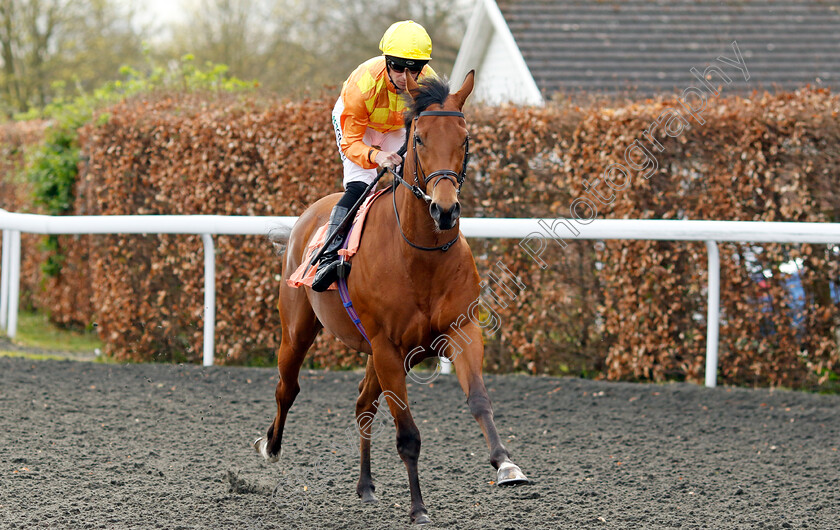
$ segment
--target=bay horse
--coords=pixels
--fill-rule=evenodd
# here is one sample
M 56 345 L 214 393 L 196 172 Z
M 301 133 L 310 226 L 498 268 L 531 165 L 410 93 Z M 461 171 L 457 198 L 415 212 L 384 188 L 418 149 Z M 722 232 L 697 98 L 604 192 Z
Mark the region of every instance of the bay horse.
M 370 421 L 384 395 L 396 426 L 396 448 L 407 469 L 411 500 L 409 516 L 416 525 L 431 522 L 421 494 L 417 469 L 422 439 L 407 404 L 406 369 L 434 355 L 431 345 L 455 324 L 469 341 L 458 355 L 449 355 L 472 414 L 482 429 L 499 482 L 524 483 L 528 479 L 512 461 L 498 434 L 482 373 L 484 350 L 480 327 L 469 319 L 462 323 L 470 305 L 480 296 L 479 277 L 470 247 L 459 230 L 459 194 L 468 158 L 468 134 L 461 110 L 474 85 L 474 71 L 469 73 L 459 91 L 450 94 L 448 83 L 435 78 L 418 83 L 406 75 L 409 104 L 405 114 L 407 144 L 403 175 L 414 175 L 414 191 L 394 183 L 392 199 L 373 202 L 365 222 L 366 229 L 346 283 L 350 296 L 370 343 L 351 321 L 336 290 L 319 293 L 307 287 L 292 288 L 285 281 L 305 259 L 306 248 L 318 228 L 325 223 L 340 194 L 329 195 L 315 202 L 299 218 L 290 233 L 283 261 L 278 307 L 282 326 L 282 339 L 278 354 L 279 381 L 275 393 L 277 413 L 265 436 L 254 441 L 254 448 L 270 463 L 278 460 L 286 417 L 300 389 L 298 377 L 305 355 L 323 326 L 349 347 L 369 354 L 355 409 L 360 436 L 361 471 L 356 490 L 363 502 L 376 502 L 370 464 Z M 407 358 L 420 345 L 424 354 Z

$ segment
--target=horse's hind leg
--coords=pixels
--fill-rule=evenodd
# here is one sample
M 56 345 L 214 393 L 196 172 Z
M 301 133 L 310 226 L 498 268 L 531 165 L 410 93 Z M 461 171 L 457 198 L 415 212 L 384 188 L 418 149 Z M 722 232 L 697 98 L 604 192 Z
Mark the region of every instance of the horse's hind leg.
M 381 387 L 374 366 L 373 360 L 370 355 L 367 362 L 365 376 L 359 385 L 359 396 L 356 403 L 356 423 L 360 436 L 360 475 L 357 487 L 357 493 L 363 502 L 368 503 L 379 501 L 374 494 L 375 488 L 371 474 L 370 453 L 372 434 L 372 423 L 379 406 L 388 407 L 383 403 L 378 403 L 378 399 L 381 392 Z
M 457 377 L 462 388 L 467 397 L 467 402 L 471 412 L 481 427 L 490 451 L 490 462 L 497 471 L 497 485 L 508 485 L 530 482 L 518 467 L 513 463 L 507 450 L 501 440 L 495 425 L 491 403 L 482 377 L 483 347 L 481 332 L 477 325 L 462 328 L 472 340 L 462 353 L 453 360 Z
M 321 327 L 320 323 L 310 305 L 303 288 L 292 288 L 284 284 L 280 290 L 280 301 L 279 306 L 281 318 L 282 334 L 281 345 L 277 353 L 279 378 L 275 393 L 277 408 L 276 417 L 268 429 L 265 437 L 257 439 L 254 443 L 255 448 L 268 462 L 276 462 L 279 458 L 284 427 L 287 415 L 300 389 L 298 381 L 299 371 L 308 350 Z

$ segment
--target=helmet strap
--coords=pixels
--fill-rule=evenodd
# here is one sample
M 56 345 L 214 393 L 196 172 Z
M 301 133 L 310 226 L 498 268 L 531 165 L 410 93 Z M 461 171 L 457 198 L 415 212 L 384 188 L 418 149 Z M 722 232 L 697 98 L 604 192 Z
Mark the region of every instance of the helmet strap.
M 391 76 L 390 68 L 387 64 L 387 60 L 386 63 L 386 72 L 389 80 L 393 86 L 398 95 L 404 92 L 403 90 L 399 88 L 393 80 Z M 407 73 L 406 75 L 411 75 Z

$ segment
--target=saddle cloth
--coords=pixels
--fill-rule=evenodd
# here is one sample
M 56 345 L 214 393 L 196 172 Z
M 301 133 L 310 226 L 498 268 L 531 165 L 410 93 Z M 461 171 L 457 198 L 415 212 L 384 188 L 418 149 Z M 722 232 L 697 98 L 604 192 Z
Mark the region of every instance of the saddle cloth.
M 322 247 L 328 236 L 328 223 L 318 229 L 306 249 L 305 258 L 297 269 L 287 280 L 288 285 L 295 288 L 303 285 L 311 287 L 317 271 L 317 266 L 307 267 L 313 257 Z M 355 216 L 343 248 L 339 251 L 339 255 L 343 256 L 345 260 L 350 261 L 359 248 L 365 220 L 370 207 L 377 198 L 391 188 L 385 188 L 368 197 L 360 207 Z M 334 282 L 328 290 L 336 290 L 337 286 Z

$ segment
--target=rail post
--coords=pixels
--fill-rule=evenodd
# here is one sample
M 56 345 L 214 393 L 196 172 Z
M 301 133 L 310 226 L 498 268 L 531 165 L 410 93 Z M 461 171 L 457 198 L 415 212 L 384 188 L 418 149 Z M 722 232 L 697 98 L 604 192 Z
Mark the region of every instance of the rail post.
M 10 272 L 11 230 L 5 228 L 2 233 L 2 250 L 0 266 L 0 328 L 5 328 L 8 321 L 9 297 L 9 280 Z
M 707 240 L 706 245 L 708 252 L 708 295 L 707 334 L 705 385 L 710 388 L 716 387 L 718 360 L 719 321 L 720 279 L 720 262 L 717 241 Z
M 17 230 L 10 231 L 9 274 L 8 305 L 8 311 L 7 334 L 10 339 L 15 339 L 17 328 L 19 298 L 20 278 L 20 269 L 21 263 L 20 248 L 21 232 Z
M 204 270 L 205 274 L 204 289 L 204 331 L 203 354 L 203 366 L 212 366 L 214 363 L 214 342 L 215 320 L 215 250 L 212 234 L 200 234 L 204 245 Z

